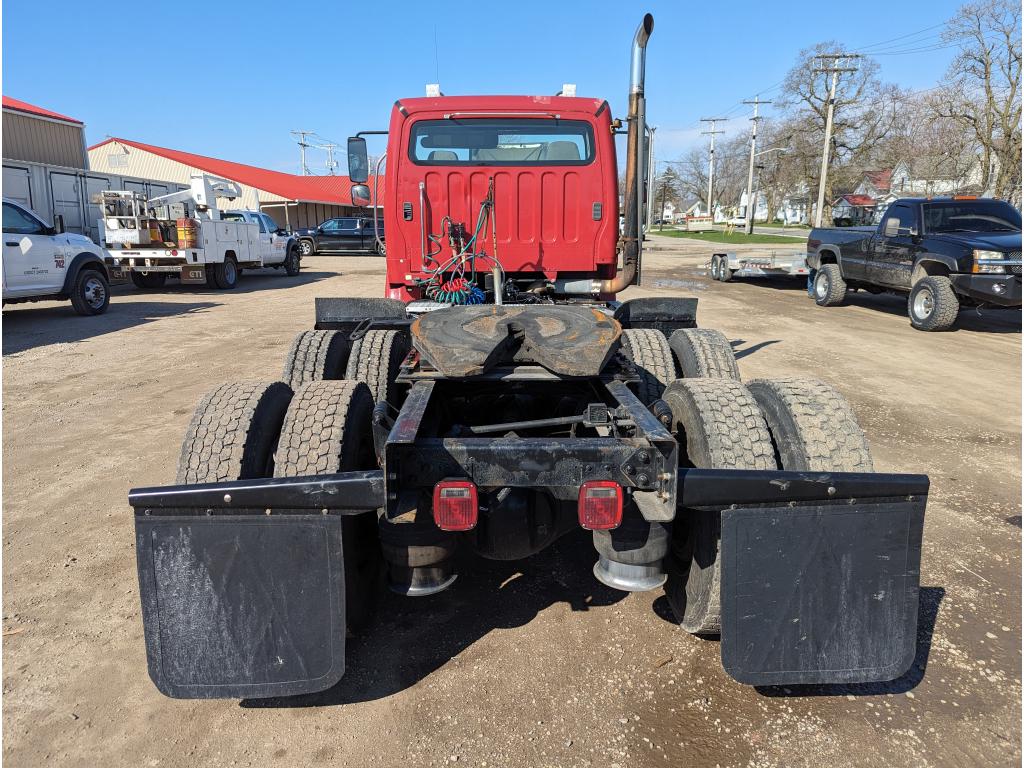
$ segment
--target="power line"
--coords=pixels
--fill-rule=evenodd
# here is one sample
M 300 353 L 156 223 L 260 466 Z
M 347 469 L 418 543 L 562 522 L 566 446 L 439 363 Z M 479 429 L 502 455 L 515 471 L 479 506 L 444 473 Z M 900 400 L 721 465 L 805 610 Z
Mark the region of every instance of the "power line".
M 300 163 L 301 175 L 305 176 L 310 175 L 309 169 L 306 163 L 306 158 L 305 154 L 306 148 L 313 146 L 307 142 L 305 137 L 315 135 L 313 131 L 303 130 L 291 130 L 291 135 L 296 136 L 300 151 Z

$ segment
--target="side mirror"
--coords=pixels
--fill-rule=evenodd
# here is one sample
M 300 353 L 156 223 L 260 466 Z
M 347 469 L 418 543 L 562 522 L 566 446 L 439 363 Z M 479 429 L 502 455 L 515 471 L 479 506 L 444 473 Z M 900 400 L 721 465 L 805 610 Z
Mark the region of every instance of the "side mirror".
M 347 144 L 348 165 L 349 175 L 352 182 L 356 184 L 362 184 L 368 181 L 368 159 L 365 139 L 361 137 L 349 137 Z
M 353 206 L 363 207 L 367 207 L 371 204 L 371 200 L 369 187 L 365 184 L 354 184 L 351 188 L 351 198 Z
M 898 236 L 900 227 L 900 222 L 898 218 L 891 217 L 885 221 L 884 235 L 887 237 L 894 237 Z
M 64 215 L 58 214 L 54 216 L 54 234 L 58 235 L 65 232 L 65 224 L 63 216 Z

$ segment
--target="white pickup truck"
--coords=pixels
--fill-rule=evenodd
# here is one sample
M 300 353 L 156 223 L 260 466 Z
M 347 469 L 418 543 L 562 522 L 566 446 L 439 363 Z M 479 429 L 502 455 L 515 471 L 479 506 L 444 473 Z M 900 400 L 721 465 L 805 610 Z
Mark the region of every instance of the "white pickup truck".
M 264 213 L 243 210 L 219 211 L 216 198 L 236 199 L 242 193 L 235 182 L 203 175 L 192 176 L 190 189 L 146 200 L 135 192 L 105 191 L 100 194 L 104 213 L 103 236 L 118 274 L 127 273 L 138 288 L 151 289 L 163 287 L 168 277 L 177 277 L 184 283 L 202 283 L 223 289 L 234 289 L 243 268 L 281 267 L 290 275 L 298 274 L 301 262 L 296 240 L 281 229 Z M 172 206 L 184 207 L 185 217 L 170 218 Z
M 3 304 L 45 300 L 70 300 L 75 311 L 81 315 L 96 315 L 104 313 L 109 305 L 110 293 L 107 263 L 109 257 L 105 250 L 83 235 L 65 232 L 62 217 L 56 215 L 53 227 L 46 224 L 34 212 L 14 201 L 4 198 L 3 203 L 3 272 L 2 295 Z

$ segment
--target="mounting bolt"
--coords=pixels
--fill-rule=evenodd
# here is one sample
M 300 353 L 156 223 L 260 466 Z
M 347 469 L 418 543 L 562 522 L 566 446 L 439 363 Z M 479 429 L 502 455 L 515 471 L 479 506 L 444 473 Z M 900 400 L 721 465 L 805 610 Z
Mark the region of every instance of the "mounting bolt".
M 230 504 L 232 500 L 232 498 L 230 494 L 224 494 L 224 495 L 223 499 L 226 504 Z
M 647 485 L 650 481 L 649 476 L 645 473 L 641 473 L 637 478 L 637 482 L 641 485 Z
M 271 508 L 266 508 L 265 511 L 265 515 L 269 516 L 272 512 Z
M 635 473 L 635 469 L 633 465 L 631 464 L 627 464 L 624 468 L 624 472 L 628 475 L 632 475 Z
M 328 515 L 328 510 L 327 508 L 323 508 L 321 511 L 321 514 L 325 516 Z
M 829 486 L 827 490 L 827 492 L 829 496 L 833 496 L 835 495 L 837 491 L 835 487 L 833 486 Z
M 650 455 L 645 451 L 643 451 L 638 454 L 639 462 L 646 464 L 650 462 Z

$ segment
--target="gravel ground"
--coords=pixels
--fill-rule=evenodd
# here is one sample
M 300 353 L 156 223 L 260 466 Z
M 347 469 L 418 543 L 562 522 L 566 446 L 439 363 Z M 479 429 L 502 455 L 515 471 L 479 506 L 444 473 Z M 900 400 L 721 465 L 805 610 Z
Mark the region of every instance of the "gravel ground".
M 599 585 L 589 572 L 594 556 L 586 536 L 571 535 L 524 563 L 496 563 L 469 558 L 460 564 L 460 578 L 448 593 L 418 601 L 388 596 L 373 627 L 349 643 L 348 674 L 337 687 L 321 695 L 278 702 L 174 701 L 160 696 L 146 675 L 128 488 L 171 482 L 185 426 L 200 396 L 224 380 L 276 378 L 293 335 L 312 325 L 314 295 L 380 296 L 383 262 L 365 257 L 311 257 L 297 279 L 274 272 L 247 273 L 233 293 L 181 287 L 150 293 L 118 288 L 108 315 L 79 319 L 67 304 L 19 305 L 3 312 L 3 756 L 13 766 L 371 765 L 588 766 L 1008 765 L 1020 762 L 1021 682 L 1021 313 L 965 312 L 955 333 L 927 334 L 911 330 L 900 298 L 857 294 L 845 308 L 818 309 L 795 283 L 712 283 L 704 266 L 713 245 L 662 240 L 645 260 L 645 286 L 624 295 L 697 295 L 702 326 L 720 328 L 734 343 L 743 377 L 812 375 L 834 383 L 850 399 L 870 439 L 878 470 L 929 472 L 933 483 L 925 526 L 918 658 L 907 676 L 886 685 L 755 690 L 732 682 L 720 668 L 717 643 L 698 640 L 676 628 L 659 593 L 622 594 Z

